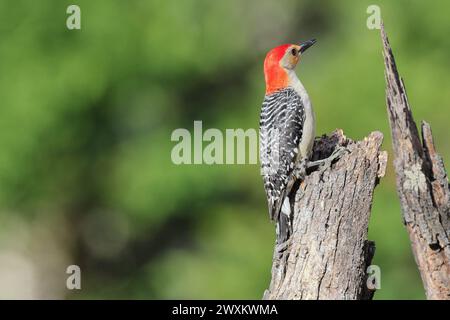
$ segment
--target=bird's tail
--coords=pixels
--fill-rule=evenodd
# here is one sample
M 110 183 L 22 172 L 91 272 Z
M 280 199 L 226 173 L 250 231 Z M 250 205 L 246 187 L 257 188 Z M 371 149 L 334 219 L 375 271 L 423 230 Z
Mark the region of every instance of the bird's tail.
M 276 232 L 277 244 L 281 244 L 288 240 L 292 232 L 292 226 L 291 219 L 292 221 L 291 213 L 291 209 L 290 205 L 289 198 L 286 196 L 277 201 L 272 208 L 273 212 L 271 212 L 273 220 L 275 220 L 277 225 L 276 226 Z
M 277 226 L 277 244 L 281 244 L 288 240 L 288 239 L 290 235 L 291 226 L 291 222 L 290 217 L 284 214 L 280 214 L 279 221 L 278 219 Z

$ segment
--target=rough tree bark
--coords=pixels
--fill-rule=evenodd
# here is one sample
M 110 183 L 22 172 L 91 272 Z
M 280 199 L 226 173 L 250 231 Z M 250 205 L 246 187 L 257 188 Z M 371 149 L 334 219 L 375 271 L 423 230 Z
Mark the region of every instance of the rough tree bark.
M 269 289 L 264 292 L 264 299 L 371 299 L 374 292 L 367 288 L 367 278 L 366 269 L 370 265 L 375 249 L 374 243 L 367 240 L 368 225 L 374 189 L 380 177 L 384 176 L 388 153 L 379 151 L 383 137 L 381 133 L 375 131 L 362 141 L 354 142 L 344 136 L 342 130 L 338 130 L 331 135 L 315 141 L 313 160 L 327 158 L 337 145 L 347 147 L 348 152 L 323 172 L 317 171 L 308 174 L 295 193 L 293 233 L 284 251 L 278 252 L 275 248 L 273 258 L 272 277 Z
M 418 130 L 414 121 L 407 97 L 404 84 L 399 75 L 389 42 L 383 26 L 381 32 L 384 49 L 383 53 L 385 62 L 386 92 L 387 107 L 391 129 L 394 154 L 394 163 L 397 179 L 397 189 L 401 204 L 404 223 L 408 231 L 414 256 L 419 269 L 428 299 L 450 299 L 450 243 L 449 239 L 450 231 L 450 194 L 447 176 L 442 159 L 436 152 L 429 123 L 422 122 L 422 142 L 419 136 Z

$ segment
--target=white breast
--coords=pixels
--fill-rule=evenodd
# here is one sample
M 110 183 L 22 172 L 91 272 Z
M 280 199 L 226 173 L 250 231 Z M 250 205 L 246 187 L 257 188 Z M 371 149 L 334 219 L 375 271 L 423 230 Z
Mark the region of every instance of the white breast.
M 300 96 L 305 109 L 305 121 L 303 131 L 303 135 L 301 141 L 299 145 L 299 152 L 298 156 L 302 158 L 310 158 L 314 142 L 315 134 L 315 116 L 313 108 L 308 95 L 303 85 L 293 70 L 290 70 L 288 73 L 290 80 L 290 84 L 299 95 Z

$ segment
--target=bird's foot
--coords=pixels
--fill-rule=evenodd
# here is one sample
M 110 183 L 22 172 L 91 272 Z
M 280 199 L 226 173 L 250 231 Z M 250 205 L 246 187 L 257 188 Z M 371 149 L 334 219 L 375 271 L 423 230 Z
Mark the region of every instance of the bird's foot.
M 309 162 L 306 165 L 306 169 L 317 168 L 315 167 L 320 167 L 320 171 L 322 172 L 332 165 L 332 163 L 336 160 L 341 158 L 344 154 L 348 152 L 348 150 L 346 147 L 338 146 L 328 158 L 323 159 Z
M 291 242 L 291 240 L 290 238 L 285 241 L 281 243 L 277 243 L 275 247 L 275 249 L 277 253 L 281 253 L 285 251 L 289 246 Z
M 302 180 L 305 178 L 306 174 L 306 168 L 307 170 L 306 163 L 308 161 L 301 161 L 297 162 L 293 172 L 293 174 L 296 180 Z

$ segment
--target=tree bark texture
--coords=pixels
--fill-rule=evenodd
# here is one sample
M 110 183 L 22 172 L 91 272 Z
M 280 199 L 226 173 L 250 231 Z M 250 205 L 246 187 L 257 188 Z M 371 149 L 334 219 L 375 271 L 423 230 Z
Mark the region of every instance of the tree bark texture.
M 448 180 L 442 159 L 437 153 L 434 144 L 430 126 L 427 122 L 421 122 L 422 136 L 420 136 L 410 108 L 404 84 L 398 72 L 392 51 L 383 26 L 381 30 L 385 68 L 385 76 L 387 85 L 386 92 L 387 109 L 390 122 L 394 155 L 394 166 L 396 174 L 397 189 L 401 204 L 404 223 L 409 234 L 413 253 L 418 266 L 428 299 L 450 299 L 450 243 L 449 239 L 450 231 L 450 196 Z
M 383 137 L 381 133 L 375 131 L 362 141 L 355 142 L 346 138 L 340 129 L 328 136 L 324 136 L 315 142 L 313 160 L 327 158 L 337 146 L 345 147 L 348 151 L 331 166 L 325 169 L 309 173 L 294 192 L 295 200 L 293 222 L 293 232 L 284 250 L 274 250 L 271 284 L 264 294 L 264 299 L 372 299 L 373 291 L 369 290 L 366 283 L 367 279 L 366 271 L 371 262 L 375 249 L 374 243 L 367 240 L 368 225 L 374 189 L 380 178 L 384 175 L 388 154 L 380 149 Z

